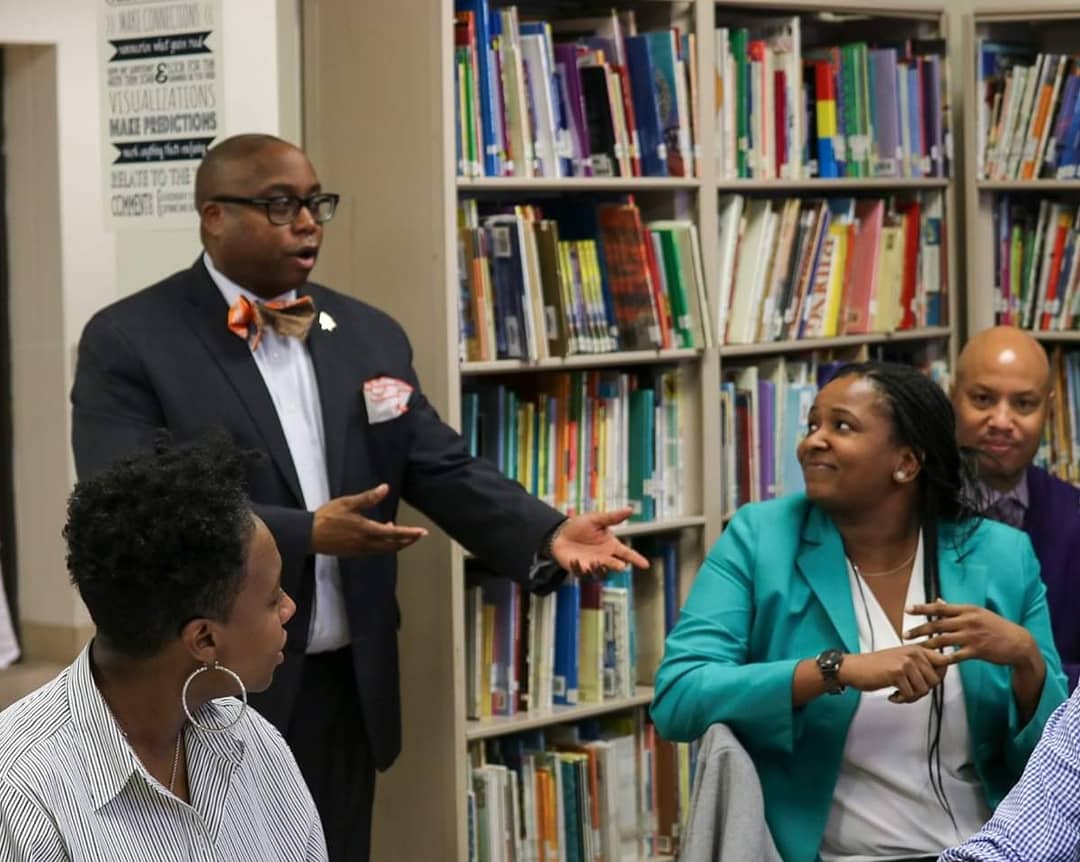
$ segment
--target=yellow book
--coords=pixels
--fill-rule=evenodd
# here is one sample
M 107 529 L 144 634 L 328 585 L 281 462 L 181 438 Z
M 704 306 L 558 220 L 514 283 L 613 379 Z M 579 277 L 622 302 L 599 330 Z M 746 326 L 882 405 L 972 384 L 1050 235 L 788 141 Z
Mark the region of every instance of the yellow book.
M 835 337 L 839 331 L 839 318 L 845 284 L 845 276 L 847 265 L 849 229 L 851 225 L 841 222 L 835 222 L 829 225 L 829 232 L 834 238 L 834 247 L 828 283 L 822 335 L 826 337 Z

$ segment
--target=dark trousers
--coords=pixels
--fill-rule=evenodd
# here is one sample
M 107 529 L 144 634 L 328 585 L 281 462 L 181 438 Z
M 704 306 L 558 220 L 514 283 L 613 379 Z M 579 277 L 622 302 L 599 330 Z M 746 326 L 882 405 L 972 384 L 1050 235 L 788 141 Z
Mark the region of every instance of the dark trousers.
M 305 656 L 302 681 L 286 737 L 311 792 L 320 815 L 327 841 L 330 862 L 369 862 L 375 770 L 366 737 L 349 646 L 336 651 Z

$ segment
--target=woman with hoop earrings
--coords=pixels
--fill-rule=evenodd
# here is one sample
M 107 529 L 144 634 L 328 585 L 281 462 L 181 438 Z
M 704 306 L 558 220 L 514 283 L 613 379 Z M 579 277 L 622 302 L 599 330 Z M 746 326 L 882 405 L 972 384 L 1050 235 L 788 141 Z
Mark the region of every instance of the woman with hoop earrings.
M 267 689 L 283 656 L 286 624 L 296 607 L 280 584 L 281 560 L 267 526 L 254 515 L 243 490 L 246 459 L 222 433 L 177 446 L 165 438 L 77 485 L 69 500 L 66 535 L 68 570 L 97 628 L 95 637 L 58 677 L 0 714 L 0 861 L 57 860 L 112 862 L 119 860 L 256 862 L 326 860 L 322 824 L 292 755 L 278 731 L 247 705 L 247 692 Z
M 976 831 L 1020 776 L 1050 714 L 1066 697 L 1065 680 L 1054 644 L 1037 560 L 1025 533 L 978 517 L 966 500 L 968 484 L 950 403 L 938 385 L 908 366 L 871 362 L 846 366 L 817 394 L 799 452 L 807 492 L 741 508 L 710 552 L 667 643 L 651 711 L 658 731 L 668 739 L 693 741 L 715 723 L 727 724 L 750 755 L 761 782 L 767 824 L 784 862 L 937 859 L 941 851 Z

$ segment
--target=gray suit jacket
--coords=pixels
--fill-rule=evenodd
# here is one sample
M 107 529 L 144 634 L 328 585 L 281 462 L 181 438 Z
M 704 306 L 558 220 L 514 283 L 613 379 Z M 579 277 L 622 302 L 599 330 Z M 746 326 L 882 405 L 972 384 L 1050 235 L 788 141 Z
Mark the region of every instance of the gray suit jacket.
M 679 857 L 680 862 L 782 862 L 765 820 L 761 786 L 752 760 L 730 729 L 725 724 L 712 724 L 702 737 L 695 768 L 691 800 L 691 810 Z

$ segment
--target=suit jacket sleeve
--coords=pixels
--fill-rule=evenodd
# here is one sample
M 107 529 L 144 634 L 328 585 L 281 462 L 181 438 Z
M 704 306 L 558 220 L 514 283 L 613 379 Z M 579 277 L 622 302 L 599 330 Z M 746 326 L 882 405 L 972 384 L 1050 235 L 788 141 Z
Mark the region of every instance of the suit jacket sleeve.
M 548 532 L 566 516 L 527 493 L 520 484 L 507 478 L 489 461 L 470 456 L 464 439 L 443 421 L 421 391 L 419 382 L 411 363 L 411 348 L 406 347 L 409 358 L 407 376 L 414 390 L 410 405 L 412 433 L 402 491 L 404 499 L 425 513 L 450 535 L 499 573 L 535 587 L 529 580 L 535 556 Z
M 754 613 L 754 578 L 758 523 L 753 509 L 738 512 L 708 555 L 699 572 L 678 621 L 666 640 L 663 660 L 655 678 L 656 690 L 651 712 L 659 734 L 668 740 L 689 741 L 699 738 L 712 723 L 724 722 L 742 739 L 753 739 L 756 747 L 792 752 L 797 734 L 791 682 L 799 659 L 785 659 L 747 664 L 748 645 Z
M 72 390 L 72 442 L 78 478 L 85 478 L 106 467 L 120 456 L 149 444 L 159 430 L 166 428 L 168 423 L 152 382 L 136 350 L 120 328 L 105 315 L 98 314 L 88 324 L 79 343 L 75 380 Z M 283 556 L 301 561 L 310 551 L 313 514 L 307 511 L 281 506 L 258 504 L 252 507 L 272 532 Z
M 166 426 L 163 411 L 142 364 L 128 339 L 109 319 L 99 314 L 88 323 L 79 344 L 75 379 L 71 394 L 72 408 L 72 442 L 78 477 L 85 478 L 106 467 L 119 456 L 149 444 L 157 430 Z

